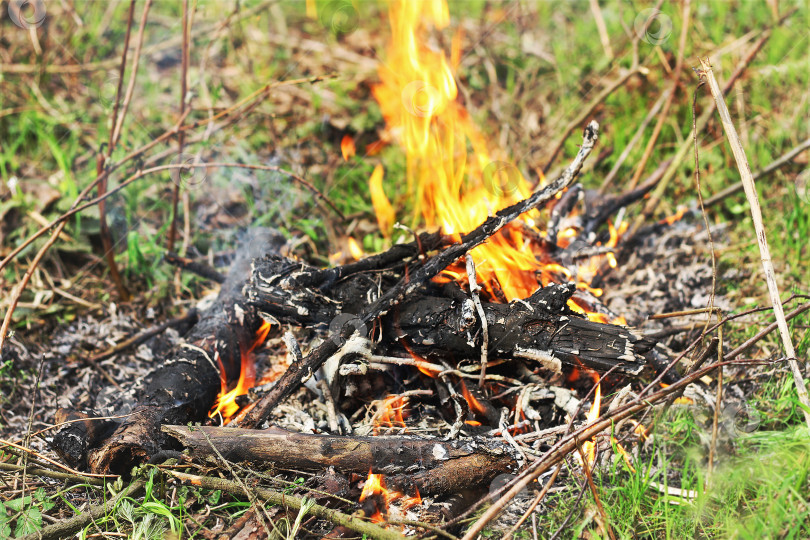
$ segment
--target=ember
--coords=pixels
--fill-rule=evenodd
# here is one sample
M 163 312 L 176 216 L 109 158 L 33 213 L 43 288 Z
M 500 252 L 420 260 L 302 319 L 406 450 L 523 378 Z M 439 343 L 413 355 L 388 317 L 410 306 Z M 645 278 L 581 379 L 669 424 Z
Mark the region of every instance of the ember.
M 410 509 L 423 503 L 420 493 L 417 488 L 414 496 L 407 496 L 400 492 L 387 489 L 385 480 L 382 474 L 375 474 L 370 469 L 368 477 L 365 482 L 359 500 L 364 512 L 372 522 L 377 523 L 384 522 L 392 510 L 392 503 L 396 503 L 403 511 Z

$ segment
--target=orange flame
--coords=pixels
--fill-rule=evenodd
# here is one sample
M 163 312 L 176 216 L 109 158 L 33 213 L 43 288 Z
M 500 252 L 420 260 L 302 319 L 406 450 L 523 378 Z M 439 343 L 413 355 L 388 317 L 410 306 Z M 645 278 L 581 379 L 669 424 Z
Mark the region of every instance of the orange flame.
M 479 400 L 478 401 L 465 384 L 463 380 L 460 381 L 461 392 L 471 410 L 477 414 L 486 415 L 486 409 L 482 403 Z
M 367 478 L 358 501 L 363 502 L 368 498 L 376 495 L 380 495 L 385 504 L 385 509 L 387 512 L 389 493 L 385 486 L 384 478 L 382 474 L 374 474 L 370 468 L 368 479 Z M 371 522 L 376 523 L 384 522 L 385 518 L 380 508 L 375 506 L 374 513 L 369 518 Z
M 345 134 L 341 141 L 341 152 L 344 160 L 347 161 L 352 157 L 356 155 L 356 149 L 354 140 L 350 134 Z
M 671 225 L 682 219 L 688 209 L 684 206 L 679 206 L 678 211 L 675 215 L 668 216 L 657 222 L 661 225 L 666 224 Z
M 374 434 L 378 435 L 382 427 L 391 429 L 398 428 L 406 428 L 405 419 L 408 416 L 407 411 L 407 398 L 397 395 L 386 397 L 381 406 L 374 427 Z
M 218 396 L 213 409 L 209 412 L 209 417 L 213 418 L 220 413 L 226 426 L 235 414 L 239 411 L 240 407 L 236 402 L 236 398 L 245 394 L 255 386 L 255 364 L 252 352 L 259 346 L 263 344 L 271 328 L 270 323 L 263 321 L 255 335 L 255 339 L 248 350 L 241 355 L 241 363 L 240 374 L 237 385 L 229 392 L 224 368 L 217 352 L 216 358 L 220 368 L 221 382 L 221 390 Z
M 456 101 L 458 91 L 452 69 L 459 56 L 458 39 L 454 39 L 453 49 L 456 60 L 451 62 L 443 52 L 428 47 L 424 35 L 429 24 L 440 30 L 449 25 L 449 12 L 445 1 L 396 1 L 389 6 L 392 36 L 386 61 L 378 71 L 382 82 L 371 89 L 380 106 L 390 132 L 398 134 L 407 156 L 406 175 L 410 194 L 416 202 L 415 213 L 420 214 L 428 227 L 440 226 L 446 234 L 465 232 L 473 229 L 490 214 L 523 198 L 530 193 L 530 185 L 502 151 L 489 149 L 483 136 L 474 125 L 464 107 Z M 538 287 L 534 274 L 537 264 L 534 254 L 525 248 L 519 224 L 510 228 L 510 239 L 501 233 L 471 252 L 477 264 L 478 277 L 489 290 L 497 283 L 508 299 L 528 297 Z
M 436 371 L 437 370 L 431 368 L 431 363 L 424 358 L 418 354 L 409 346 L 407 342 L 404 339 L 400 341 L 403 346 L 411 355 L 414 359 L 418 370 L 429 377 L 434 378 L 438 377 L 440 372 Z
M 388 126 L 386 133 L 404 148 L 406 156 L 406 177 L 409 196 L 414 202 L 413 223 L 421 219 L 428 228 L 440 227 L 445 234 L 455 235 L 472 230 L 493 213 L 529 196 L 531 185 L 503 150 L 489 144 L 460 102 L 454 72 L 461 58 L 459 34 L 453 38 L 449 54 L 428 45 L 431 28 L 442 30 L 450 23 L 449 11 L 445 0 L 394 0 L 390 5 L 389 14 L 392 33 L 385 62 L 379 68 L 380 83 L 371 88 Z M 528 297 L 539 287 L 551 282 L 576 281 L 580 289 L 600 295 L 602 290 L 590 288 L 590 283 L 606 263 L 614 267 L 616 262 L 612 252 L 587 258 L 573 272 L 547 259 L 541 240 L 545 233 L 537 228 L 539 210 L 531 210 L 470 252 L 476 264 L 477 277 L 491 298 L 502 298 L 508 301 Z M 389 234 L 388 226 L 394 219 L 381 189 L 382 173 L 376 168 L 370 180 L 373 203 L 383 234 Z M 439 282 L 454 280 L 466 283 L 466 273 L 461 265 L 455 265 L 434 279 Z M 568 226 L 557 235 L 560 247 L 566 247 L 580 231 Z M 615 246 L 622 231 L 621 227 L 612 228 L 608 246 Z M 568 301 L 572 308 L 591 317 L 591 311 L 575 307 L 574 301 Z M 597 314 L 596 320 L 608 322 L 606 317 Z
M 378 523 L 385 521 L 385 515 L 390 512 L 391 503 L 398 502 L 402 508 L 406 510 L 418 505 L 421 505 L 423 501 L 417 488 L 414 496 L 410 497 L 400 492 L 387 489 L 385 483 L 383 474 L 374 474 L 370 468 L 368 477 L 363 487 L 359 500 L 361 503 L 372 497 L 376 497 L 384 504 L 384 508 L 380 508 L 375 505 L 373 513 L 369 518 L 371 522 Z

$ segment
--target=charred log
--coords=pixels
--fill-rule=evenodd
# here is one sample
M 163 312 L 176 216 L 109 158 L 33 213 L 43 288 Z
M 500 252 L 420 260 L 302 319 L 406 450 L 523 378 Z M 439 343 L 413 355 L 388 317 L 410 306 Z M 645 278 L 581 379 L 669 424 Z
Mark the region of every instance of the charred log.
M 615 367 L 623 373 L 636 375 L 647 365 L 644 356 L 654 345 L 653 341 L 645 339 L 629 328 L 589 321 L 572 312 L 566 303 L 575 291 L 574 285 L 551 285 L 537 290 L 530 298 L 505 304 L 483 303 L 488 325 L 490 354 L 503 358 L 522 358 L 545 363 L 564 362 L 604 371 Z M 329 325 L 332 321 L 344 319 L 359 326 L 361 309 L 375 300 L 373 294 L 380 286 L 365 275 L 344 281 L 326 291 L 310 279 L 314 272 L 300 263 L 274 257 L 255 262 L 252 282 L 245 289 L 246 295 L 255 306 L 284 322 L 308 326 Z M 426 357 L 450 355 L 455 358 L 477 358 L 480 354 L 481 324 L 469 298 L 462 294 L 436 296 L 424 287 L 415 292 L 382 319 L 389 340 L 380 344 L 388 349 L 387 353 L 406 352 L 405 346 Z M 313 288 L 300 288 L 300 282 L 309 282 Z
M 74 411 L 66 409 L 58 409 L 54 416 L 54 422 L 58 424 L 67 423 L 54 437 L 50 445 L 59 456 L 71 467 L 83 467 L 87 462 L 87 452 L 92 449 L 111 435 L 119 425 L 113 420 L 100 419 L 104 417 L 92 411 Z
M 508 446 L 498 440 L 473 439 L 450 441 L 414 436 L 387 436 L 371 437 L 315 435 L 296 433 L 274 428 L 264 430 L 212 427 L 195 427 L 167 425 L 162 430 L 190 448 L 194 456 L 215 457 L 214 447 L 226 460 L 270 464 L 278 468 L 308 471 L 322 471 L 329 467 L 344 473 L 352 472 L 364 475 L 371 471 L 385 475 L 388 487 L 410 491 L 414 485 L 424 494 L 448 494 L 488 485 L 498 475 L 515 471 L 517 463 Z
M 201 314 L 198 321 L 185 338 L 185 343 L 176 348 L 160 366 L 145 377 L 133 391 L 137 404 L 127 417 L 103 443 L 87 452 L 87 459 L 90 469 L 96 472 L 128 473 L 132 466 L 143 463 L 167 445 L 167 438 L 160 430 L 161 425 L 167 423 L 186 423 L 204 419 L 221 389 L 221 376 L 230 381 L 239 378 L 242 354 L 251 346 L 261 322 L 257 310 L 242 295 L 241 290 L 249 270 L 249 260 L 246 255 L 235 262 L 213 305 Z M 66 437 L 62 440 L 71 442 L 76 436 Z M 84 450 L 79 449 L 79 457 Z

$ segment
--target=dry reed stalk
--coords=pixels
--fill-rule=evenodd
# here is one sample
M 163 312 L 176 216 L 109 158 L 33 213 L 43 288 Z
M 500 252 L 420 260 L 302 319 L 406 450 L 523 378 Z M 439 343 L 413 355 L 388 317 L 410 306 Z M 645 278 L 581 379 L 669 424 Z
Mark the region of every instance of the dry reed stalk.
M 782 305 L 766 235 L 754 179 L 744 150 L 735 127 L 733 124 L 721 90 L 714 75 L 708 59 L 700 59 L 702 74 L 706 79 L 713 97 L 740 174 L 747 199 L 751 208 L 752 218 L 760 251 L 764 274 L 778 327 L 793 375 L 798 397 L 801 403 L 807 424 L 810 429 L 810 402 L 804 380 L 799 366 Z

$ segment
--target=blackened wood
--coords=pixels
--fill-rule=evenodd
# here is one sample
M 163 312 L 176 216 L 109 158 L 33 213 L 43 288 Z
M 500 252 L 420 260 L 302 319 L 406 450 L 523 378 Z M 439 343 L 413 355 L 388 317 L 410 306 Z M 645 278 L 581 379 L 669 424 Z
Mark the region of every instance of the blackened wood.
M 213 305 L 200 315 L 200 319 L 185 338 L 185 343 L 173 350 L 167 359 L 141 381 L 135 391 L 137 403 L 134 409 L 116 430 L 101 446 L 89 452 L 88 461 L 91 470 L 98 472 L 128 473 L 132 466 L 146 462 L 153 455 L 163 449 L 167 441 L 160 429 L 162 423 L 184 423 L 203 420 L 212 406 L 221 388 L 220 369 L 224 369 L 224 375 L 228 381 L 236 380 L 240 372 L 242 354 L 252 345 L 261 322 L 257 311 L 242 295 L 241 290 L 249 271 L 249 263 L 246 258 L 240 258 L 234 264 Z
M 112 434 L 118 426 L 117 421 L 100 419 L 103 415 L 90 411 L 77 411 L 61 408 L 56 411 L 54 418 L 54 423 L 59 424 L 68 423 L 53 438 L 49 445 L 69 466 L 76 468 L 85 466 L 87 462 L 87 452 Z
M 312 286 L 317 284 L 321 288 L 328 288 L 334 283 L 341 280 L 361 273 L 403 268 L 408 260 L 448 245 L 452 243 L 452 238 L 437 231 L 430 233 L 423 233 L 417 236 L 416 240 L 409 243 L 397 244 L 393 246 L 385 252 L 370 256 L 348 264 L 332 268 L 320 269 L 305 276 L 299 277 L 298 286 Z
M 576 315 L 566 305 L 575 288 L 573 284 L 561 285 L 552 284 L 540 289 L 527 299 L 504 304 L 484 304 L 489 330 L 489 349 L 492 356 L 503 358 L 524 358 L 548 365 L 558 360 L 574 365 L 582 365 L 602 371 L 615 368 L 627 374 L 636 375 L 646 366 L 645 354 L 654 346 L 654 342 L 646 339 L 627 327 L 593 322 Z M 423 298 L 410 301 L 400 306 L 397 324 L 411 349 L 418 354 L 428 356 L 449 354 L 456 357 L 473 358 L 480 354 L 480 323 L 470 321 L 462 303 L 444 298 Z
M 557 247 L 557 237 L 562 219 L 570 214 L 572 210 L 583 194 L 583 190 L 581 184 L 575 184 L 568 189 L 556 203 L 551 212 L 550 217 L 546 231 L 546 237 L 549 245 Z
M 587 193 L 586 199 L 589 203 L 583 218 L 584 225 L 583 230 L 586 236 L 592 233 L 612 216 L 621 208 L 625 207 L 642 198 L 657 185 L 672 160 L 667 160 L 660 165 L 642 184 L 631 190 L 617 196 L 607 196 Z
M 260 430 L 207 426 L 199 427 L 165 425 L 162 430 L 190 448 L 194 456 L 216 456 L 212 446 L 228 461 L 270 464 L 278 468 L 308 471 L 322 471 L 332 467 L 339 472 L 365 474 L 372 472 L 385 475 L 388 488 L 413 492 L 412 486 L 417 487 L 422 494 L 446 494 L 488 485 L 497 475 L 512 472 L 518 467 L 510 448 L 500 440 L 470 439 L 451 441 L 415 436 L 389 436 L 369 437 L 302 434 L 275 428 Z
M 551 284 L 526 299 L 505 304 L 482 303 L 488 322 L 491 355 L 503 358 L 521 358 L 543 363 L 559 361 L 604 371 L 614 367 L 626 374 L 637 375 L 646 366 L 645 354 L 656 344 L 626 327 L 592 322 L 577 316 L 566 304 L 575 290 L 574 284 L 561 285 Z M 325 290 L 309 278 L 315 270 L 293 261 L 276 257 L 270 257 L 254 262 L 253 278 L 244 293 L 256 307 L 286 323 L 310 326 L 336 326 L 331 321 L 347 321 L 362 329 L 361 315 L 364 306 L 373 303 L 373 298 L 366 297 L 377 289 L 367 276 L 357 276 Z M 468 296 L 461 294 L 436 295 L 430 288 L 423 287 L 414 291 L 392 312 L 382 317 L 384 341 L 380 345 L 390 354 L 412 350 L 423 356 L 474 360 L 480 356 L 481 324 Z M 313 288 L 298 288 L 304 275 Z
M 385 314 L 429 280 L 471 250 L 484 242 L 522 214 L 544 204 L 559 192 L 573 183 L 587 157 L 593 148 L 598 137 L 598 123 L 592 120 L 585 129 L 582 144 L 574 160 L 560 177 L 520 202 L 499 211 L 474 230 L 462 236 L 461 242 L 452 245 L 429 259 L 414 272 L 404 277 L 393 287 L 371 304 L 358 313 L 359 324 L 368 328 L 374 320 Z M 358 324 L 348 320 L 342 327 L 331 333 L 330 337 L 300 361 L 293 363 L 270 391 L 256 405 L 248 414 L 243 422 L 246 427 L 255 427 L 265 421 L 274 407 L 296 390 L 357 331 Z

